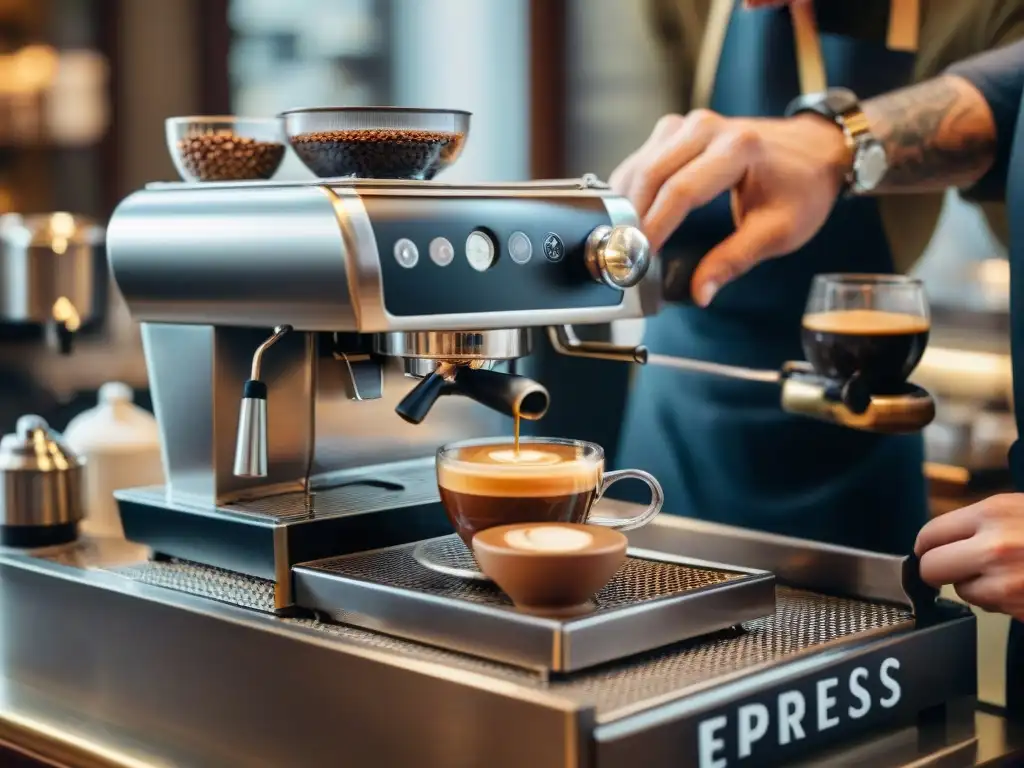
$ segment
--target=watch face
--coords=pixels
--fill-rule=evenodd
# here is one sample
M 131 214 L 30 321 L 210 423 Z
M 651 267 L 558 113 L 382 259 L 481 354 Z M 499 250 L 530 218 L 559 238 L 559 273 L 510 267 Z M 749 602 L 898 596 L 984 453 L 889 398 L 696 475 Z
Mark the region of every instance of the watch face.
M 887 155 L 883 146 L 875 140 L 864 145 L 858 153 L 854 165 L 855 183 L 861 190 L 868 191 L 872 190 L 880 184 L 888 169 Z
M 858 97 L 852 91 L 842 88 L 831 88 L 826 92 L 824 101 L 825 105 L 830 112 L 835 115 L 841 115 L 857 107 L 859 103 Z

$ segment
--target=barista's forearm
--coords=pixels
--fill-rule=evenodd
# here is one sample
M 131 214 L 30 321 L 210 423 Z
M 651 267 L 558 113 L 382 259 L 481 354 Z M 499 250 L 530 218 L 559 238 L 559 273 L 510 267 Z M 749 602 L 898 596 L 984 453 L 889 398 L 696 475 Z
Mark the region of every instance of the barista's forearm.
M 991 109 L 979 91 L 964 79 L 953 76 L 943 76 L 866 101 L 862 106 L 873 133 L 885 146 L 889 163 L 888 173 L 875 193 L 889 193 L 940 190 L 953 186 L 966 187 L 981 178 L 991 166 L 996 152 L 996 128 Z

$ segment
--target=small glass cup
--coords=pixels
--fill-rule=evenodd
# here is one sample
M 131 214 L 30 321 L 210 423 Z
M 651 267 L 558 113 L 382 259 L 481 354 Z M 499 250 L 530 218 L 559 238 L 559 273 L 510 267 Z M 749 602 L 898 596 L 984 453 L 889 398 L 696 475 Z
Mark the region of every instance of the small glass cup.
M 920 361 L 927 345 L 930 329 L 930 315 L 924 287 L 920 280 L 900 275 L 848 274 L 827 274 L 815 276 L 802 323 L 802 343 L 805 355 L 819 375 L 841 382 L 859 379 L 872 394 L 893 394 L 904 388 L 907 380 Z
M 281 165 L 286 149 L 282 121 L 278 118 L 243 118 L 231 116 L 185 116 L 169 118 L 164 122 L 167 145 L 176 169 L 183 180 L 193 182 L 268 180 L 273 177 Z
M 531 437 L 520 440 L 518 455 L 511 439 L 503 437 L 458 442 L 443 446 L 437 451 L 437 477 L 442 502 L 452 524 L 466 545 L 471 547 L 473 537 L 482 530 L 507 524 L 554 522 L 595 524 L 626 531 L 644 526 L 661 511 L 665 496 L 659 482 L 648 472 L 629 469 L 604 473 L 604 452 L 600 445 L 583 441 L 555 438 Z M 592 505 L 601 498 L 611 484 L 627 478 L 639 479 L 649 486 L 652 498 L 647 508 L 635 516 L 622 518 L 591 515 Z

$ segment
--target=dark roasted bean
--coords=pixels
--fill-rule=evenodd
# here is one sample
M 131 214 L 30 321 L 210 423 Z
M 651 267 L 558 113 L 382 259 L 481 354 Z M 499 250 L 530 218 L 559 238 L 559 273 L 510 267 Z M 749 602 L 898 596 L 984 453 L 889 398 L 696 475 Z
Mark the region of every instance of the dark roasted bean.
M 184 169 L 199 181 L 221 181 L 270 179 L 278 169 L 286 149 L 283 143 L 259 141 L 246 137 L 239 136 L 229 131 L 219 131 L 215 133 L 195 134 L 179 140 L 177 146 Z
M 457 156 L 464 142 L 464 134 L 451 132 L 387 129 L 359 129 L 330 131 L 301 134 L 290 139 L 293 149 L 308 168 L 321 178 L 348 177 L 375 179 L 430 179 Z

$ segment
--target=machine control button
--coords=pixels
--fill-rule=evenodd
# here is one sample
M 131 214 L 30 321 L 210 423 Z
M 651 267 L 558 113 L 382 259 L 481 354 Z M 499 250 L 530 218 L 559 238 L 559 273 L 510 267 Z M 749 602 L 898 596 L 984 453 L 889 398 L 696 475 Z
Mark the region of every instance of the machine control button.
M 477 230 L 469 235 L 466 242 L 466 256 L 472 268 L 482 273 L 492 266 L 496 258 L 497 252 L 494 240 L 485 232 Z
M 556 233 L 547 233 L 544 240 L 543 247 L 545 257 L 552 262 L 558 262 L 562 261 L 565 255 L 565 247 L 561 238 Z
M 415 267 L 418 262 L 419 256 L 418 248 L 410 239 L 403 238 L 396 241 L 394 248 L 394 256 L 398 264 L 405 268 L 410 268 Z
M 453 260 L 455 255 L 455 251 L 451 242 L 447 238 L 439 237 L 432 240 L 429 245 L 429 255 L 432 261 L 437 265 L 441 267 L 448 266 Z
M 518 264 L 525 264 L 529 262 L 532 257 L 533 251 L 533 245 L 530 239 L 524 232 L 516 231 L 510 237 L 508 243 L 509 254 L 512 261 Z
M 612 227 L 605 225 L 595 228 L 587 240 L 585 252 L 586 267 L 594 280 L 616 289 L 622 290 L 634 286 L 641 281 L 649 269 L 651 260 L 649 243 L 645 235 L 636 227 L 624 225 Z

